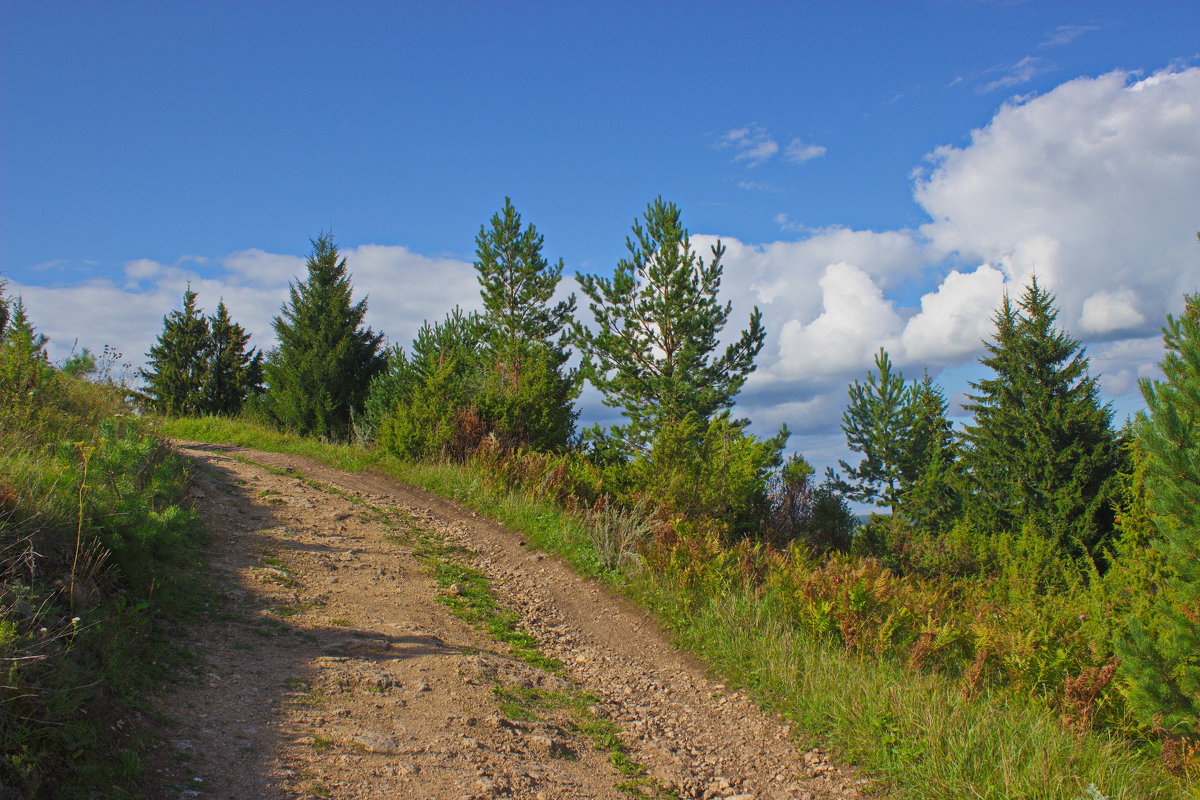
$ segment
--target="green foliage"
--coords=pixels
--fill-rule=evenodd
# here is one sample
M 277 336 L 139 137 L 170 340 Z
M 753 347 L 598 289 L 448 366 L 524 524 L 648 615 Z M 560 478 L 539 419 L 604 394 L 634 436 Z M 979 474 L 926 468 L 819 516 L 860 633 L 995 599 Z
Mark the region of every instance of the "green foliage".
M 1096 379 L 1088 375 L 1088 360 L 1078 341 L 1053 326 L 1057 314 L 1052 296 L 1033 280 L 1015 306 L 1007 297 L 995 317 L 996 339 L 985 344 L 987 355 L 980 360 L 994 375 L 972 384 L 975 391 L 966 407 L 975 417 L 965 430 L 964 469 L 967 480 L 966 513 L 979 530 L 995 533 L 1018 530 L 1031 523 L 1066 553 L 1099 553 L 1112 532 L 1112 505 L 1116 497 L 1116 476 L 1121 465 L 1120 446 L 1111 428 L 1111 408 L 1100 403 Z
M 156 618 L 182 613 L 199 599 L 186 569 L 195 559 L 198 540 L 192 514 L 177 504 L 185 481 L 181 465 L 129 410 L 118 387 L 92 383 L 51 367 L 21 303 L 16 305 L 13 322 L 0 349 L 0 664 L 0 786 L 15 796 L 34 798 L 80 798 L 117 795 L 131 790 L 139 766 L 132 742 L 115 727 L 178 662 L 155 629 Z
M 268 355 L 264 368 L 267 389 L 266 400 L 270 412 L 279 425 L 299 433 L 341 439 L 350 435 L 352 414 L 362 408 L 371 380 L 386 367 L 386 358 L 380 351 L 382 336 L 362 326 L 367 306 L 366 298 L 353 304 L 350 276 L 331 234 L 322 233 L 314 241 L 307 262 L 307 280 L 289 286 L 290 298 L 273 322 L 279 345 Z
M 262 353 L 253 348 L 247 349 L 251 335 L 230 318 L 223 300 L 218 303 L 216 313 L 209 318 L 210 336 L 207 351 L 207 365 L 202 390 L 202 405 L 206 413 L 222 415 L 238 415 L 247 398 L 261 393 L 263 380 Z
M 925 477 L 921 501 L 932 489 L 928 484 L 934 479 L 929 470 L 941 471 L 952 463 L 951 445 L 954 438 L 946 414 L 947 406 L 944 396 L 928 375 L 920 382 L 909 385 L 900 372 L 894 372 L 887 352 L 882 347 L 875 357 L 875 370 L 868 372 L 866 382 L 853 381 L 848 390 L 850 401 L 842 417 L 842 427 L 850 451 L 863 454 L 857 467 L 840 461 L 849 481 L 835 478 L 837 487 L 851 499 L 887 507 L 895 514 L 908 492 Z
M 555 304 L 550 303 L 561 279 L 563 262 L 551 265 L 542 254 L 544 239 L 531 223 L 523 229 L 520 215 L 506 196 L 503 209 L 492 217 L 490 230 L 483 225 L 476 237 L 476 268 L 480 285 L 485 317 L 490 322 L 486 337 L 492 348 L 500 352 L 520 352 L 532 345 L 543 346 L 558 345 L 575 309 L 575 295 Z
M 247 348 L 250 337 L 240 325 L 232 321 L 223 301 L 219 301 L 216 314 L 204 317 L 196 304 L 197 294 L 189 286 L 183 297 L 183 310 L 170 312 L 163 320 L 163 330 L 147 355 L 147 367 L 139 371 L 146 384 L 145 390 L 135 395 L 153 411 L 170 416 L 205 414 L 233 415 L 239 413 L 247 399 L 256 395 L 262 390 L 262 356 L 257 350 Z M 85 348 L 79 368 L 86 368 L 89 354 Z M 94 356 L 90 362 L 94 371 L 96 365 Z M 69 362 L 64 369 L 76 366 Z
M 743 426 L 731 420 L 726 412 L 706 421 L 694 414 L 659 428 L 649 451 L 623 467 L 631 497 L 643 496 L 689 527 L 742 537 L 754 535 L 767 501 L 767 486 L 773 469 L 781 464 L 781 452 L 788 435 L 786 428 L 770 440 L 760 440 L 744 431 Z
M 476 238 L 476 268 L 484 307 L 483 320 L 487 347 L 482 359 L 483 389 L 477 405 L 485 429 L 507 447 L 530 446 L 540 450 L 562 450 L 573 433 L 578 413 L 573 406 L 582 382 L 576 371 L 563 371 L 569 356 L 565 342 L 565 330 L 575 309 L 574 294 L 555 304 L 550 303 L 562 277 L 563 261 L 551 266 L 542 254 L 543 239 L 532 224 L 522 229 L 521 218 L 507 197 L 503 209 L 491 219 L 491 229 L 482 226 Z
M 815 557 L 833 552 L 845 552 L 850 548 L 855 526 L 854 518 L 838 489 L 828 479 L 817 486 L 813 483 L 814 470 L 802 456 L 792 455 L 768 481 L 766 513 L 759 524 L 759 535 L 763 541 L 781 550 L 795 543 L 805 546 Z
M 163 330 L 147 354 L 147 367 L 140 370 L 140 375 L 146 383 L 144 394 L 147 404 L 154 410 L 165 415 L 185 415 L 203 413 L 203 391 L 207 375 L 211 328 L 209 322 L 196 306 L 197 293 L 188 286 L 183 296 L 183 309 L 170 312 L 163 320 Z
M 62 365 L 61 371 L 71 377 L 84 378 L 95 374 L 98 369 L 97 357 L 85 346 L 80 352 L 71 354 Z
M 5 289 L 7 285 L 7 281 L 0 278 L 0 340 L 2 340 L 6 329 L 9 317 L 9 302 L 5 295 Z
M 679 208 L 659 198 L 649 204 L 644 214 L 645 226 L 635 220 L 632 237 L 627 239 L 628 257 L 618 263 L 613 279 L 592 275 L 579 275 L 580 288 L 589 298 L 596 329 L 574 323 L 574 339 L 584 356 L 582 372 L 603 393 L 605 405 L 622 409 L 628 424 L 612 428 L 610 439 L 627 455 L 648 452 L 660 432 L 693 416 L 698 431 L 703 431 L 716 413 L 731 407 L 765 341 L 759 309 L 754 309 L 747 328 L 720 355 L 714 355 L 732 306 L 718 302 L 724 249 L 718 242 L 707 263 L 692 250 L 689 235 L 681 224 Z
M 1163 333 L 1166 355 L 1160 363 L 1164 381 L 1143 380 L 1141 389 L 1148 408 L 1137 421 L 1138 442 L 1145 455 L 1144 476 L 1149 515 L 1155 529 L 1149 543 L 1160 567 L 1152 583 L 1154 591 L 1150 609 L 1129 619 L 1128 634 L 1120 642 L 1125 683 L 1131 706 L 1141 719 L 1173 735 L 1200 738 L 1200 504 L 1196 501 L 1200 494 L 1200 295 L 1188 295 L 1182 317 L 1168 317 Z
M 549 451 L 563 451 L 572 435 L 578 414 L 573 405 L 581 384 L 577 373 L 563 370 L 568 357 L 563 341 L 563 330 L 574 308 L 574 298 L 550 305 L 561 276 L 562 263 L 552 266 L 540 255 L 543 239 L 532 225 L 522 229 L 520 216 L 506 197 L 505 206 L 477 236 L 477 268 L 485 313 L 465 315 L 456 307 L 441 324 L 423 325 L 412 345 L 411 358 L 397 348 L 388 370 L 373 383 L 366 402 L 365 427 L 369 435 L 377 432 L 385 448 L 409 458 L 449 457 L 462 460 L 486 437 L 492 437 L 505 449 L 529 447 Z

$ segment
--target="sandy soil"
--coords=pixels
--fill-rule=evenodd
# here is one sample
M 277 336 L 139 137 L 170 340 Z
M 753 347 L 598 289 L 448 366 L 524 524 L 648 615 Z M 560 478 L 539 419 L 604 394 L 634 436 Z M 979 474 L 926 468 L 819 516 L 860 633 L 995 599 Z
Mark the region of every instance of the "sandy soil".
M 300 457 L 181 442 L 178 451 L 198 464 L 191 497 L 212 536 L 209 569 L 224 608 L 188 633 L 186 645 L 200 654 L 200 679 L 182 682 L 161 699 L 162 741 L 150 757 L 155 796 L 167 798 L 528 798 L 739 798 L 745 800 L 860 798 L 867 781 L 797 743 L 788 725 L 710 677 L 695 659 L 677 650 L 648 615 L 552 557 L 528 549 L 522 536 L 437 497 L 376 474 L 346 474 Z M 437 550 L 485 574 L 502 606 L 519 614 L 521 629 L 536 638 L 541 652 L 566 666 L 550 671 L 529 665 L 506 644 L 456 616 L 440 598 L 463 590 L 434 580 L 424 542 L 446 542 Z M 616 730 L 629 759 L 623 772 L 597 737 Z

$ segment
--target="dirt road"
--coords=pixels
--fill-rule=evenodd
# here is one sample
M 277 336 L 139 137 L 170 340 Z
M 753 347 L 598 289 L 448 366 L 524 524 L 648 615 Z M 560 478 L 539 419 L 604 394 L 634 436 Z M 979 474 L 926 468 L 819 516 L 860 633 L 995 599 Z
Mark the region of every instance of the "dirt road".
M 529 550 L 522 537 L 441 499 L 378 475 L 343 473 L 299 457 L 181 442 L 179 452 L 198 463 L 192 497 L 212 537 L 210 569 L 224 608 L 187 636 L 202 663 L 201 679 L 180 684 L 162 702 L 162 742 L 151 758 L 157 796 L 172 798 L 529 798 L 858 798 L 865 781 L 794 742 L 789 726 L 708 676 L 700 663 L 675 649 L 646 614 L 548 556 Z

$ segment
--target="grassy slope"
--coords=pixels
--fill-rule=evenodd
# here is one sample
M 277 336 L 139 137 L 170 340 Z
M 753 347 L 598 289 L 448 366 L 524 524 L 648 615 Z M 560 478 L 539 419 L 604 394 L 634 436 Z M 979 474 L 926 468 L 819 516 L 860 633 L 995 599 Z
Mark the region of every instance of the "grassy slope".
M 0 408 L 0 795 L 35 798 L 137 797 L 141 751 L 147 743 L 141 721 L 149 710 L 148 693 L 157 684 L 179 674 L 188 657 L 161 631 L 197 610 L 207 595 L 193 576 L 201 542 L 192 515 L 177 503 L 187 483 L 182 463 L 130 416 L 114 391 L 47 372 L 47 401 Z
M 325 444 L 234 421 L 207 418 L 161 422 L 164 434 L 179 438 L 228 443 L 307 456 L 347 471 L 374 469 L 456 501 L 527 535 L 536 546 L 567 558 L 582 572 L 621 584 L 628 593 L 657 612 L 683 645 L 705 657 L 722 676 L 748 686 L 762 704 L 775 709 L 891 784 L 894 796 L 918 798 L 1047 798 L 1075 800 L 1200 797 L 1195 787 L 1185 787 L 1128 744 L 1100 732 L 1080 737 L 1064 729 L 1053 712 L 1037 698 L 1004 693 L 962 702 L 959 687 L 934 675 L 913 673 L 902 665 L 859 658 L 803 634 L 783 622 L 770 595 L 733 585 L 718 596 L 693 594 L 645 573 L 628 581 L 601 569 L 581 522 L 553 505 L 495 489 L 483 476 L 465 466 L 407 464 L 358 446 Z

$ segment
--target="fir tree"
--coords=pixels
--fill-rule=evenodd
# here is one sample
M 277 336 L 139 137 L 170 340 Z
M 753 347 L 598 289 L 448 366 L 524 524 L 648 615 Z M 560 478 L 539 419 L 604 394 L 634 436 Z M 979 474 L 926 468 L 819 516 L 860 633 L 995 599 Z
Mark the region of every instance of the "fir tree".
M 996 340 L 985 344 L 987 354 L 980 360 L 994 375 L 971 385 L 975 391 L 966 407 L 975 417 L 964 433 L 964 464 L 967 481 L 966 511 L 973 524 L 986 533 L 1012 532 L 1030 524 L 1064 551 L 1096 553 L 1112 530 L 1112 506 L 1121 459 L 1119 445 L 1111 427 L 1111 408 L 1100 402 L 1096 379 L 1088 375 L 1088 359 L 1079 342 L 1055 327 L 1054 298 L 1033 279 L 1015 307 L 1006 296 L 996 316 Z
M 237 415 L 248 397 L 261 391 L 263 378 L 262 354 L 254 348 L 246 350 L 251 336 L 230 317 L 223 300 L 218 302 L 216 313 L 209 318 L 210 337 L 207 354 L 208 360 L 202 392 L 201 405 L 205 413 L 224 415 Z
M 264 367 L 268 406 L 275 419 L 286 428 L 302 434 L 344 438 L 350 433 L 352 414 L 361 408 L 371 379 L 386 366 L 386 357 L 380 352 L 382 336 L 362 326 L 368 301 L 352 302 L 352 287 L 345 260 L 340 255 L 331 234 L 322 233 L 314 241 L 307 262 L 307 280 L 289 286 L 290 298 L 273 322 L 279 344 L 268 356 Z
M 1132 709 L 1142 720 L 1176 736 L 1200 737 L 1200 501 L 1200 293 L 1188 296 L 1182 318 L 1169 317 L 1163 330 L 1166 355 L 1160 365 L 1164 381 L 1142 380 L 1141 389 L 1148 409 L 1137 420 L 1138 443 L 1143 451 L 1148 508 L 1157 533 L 1150 541 L 1163 575 L 1145 619 L 1131 619 L 1128 633 L 1118 644 L 1127 696 Z
M 629 423 L 612 429 L 618 450 L 626 455 L 647 450 L 659 431 L 694 416 L 703 430 L 718 411 L 729 409 L 753 367 L 765 337 L 758 308 L 751 313 L 748 329 L 718 355 L 718 337 L 727 321 L 732 305 L 718 302 L 724 247 L 718 242 L 707 262 L 693 251 L 677 207 L 658 198 L 648 205 L 643 224 L 635 220 L 631 237 L 627 239 L 628 257 L 618 263 L 613 279 L 584 274 L 578 278 L 595 320 L 594 331 L 575 323 L 574 338 L 584 355 L 582 372 L 604 394 L 604 404 L 621 409 Z
M 163 320 L 163 330 L 147 354 L 147 366 L 138 372 L 147 384 L 140 396 L 154 411 L 169 415 L 187 415 L 204 413 L 203 394 L 209 364 L 210 332 L 209 323 L 196 306 L 197 294 L 188 285 L 183 296 L 183 308 L 169 313 Z
M 956 466 L 958 449 L 957 440 L 948 417 L 948 403 L 940 387 L 927 374 L 912 388 L 914 425 L 911 434 L 911 458 L 903 500 L 896 512 L 898 517 L 926 533 L 936 533 L 949 527 L 959 516 L 961 494 Z

